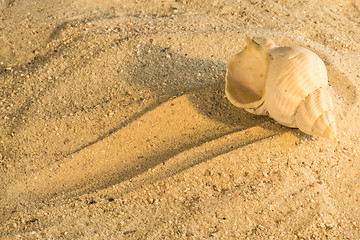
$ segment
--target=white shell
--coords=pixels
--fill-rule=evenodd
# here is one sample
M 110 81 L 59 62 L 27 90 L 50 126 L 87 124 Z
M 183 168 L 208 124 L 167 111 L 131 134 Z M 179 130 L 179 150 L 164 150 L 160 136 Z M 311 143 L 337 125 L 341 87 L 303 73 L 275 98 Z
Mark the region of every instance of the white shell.
M 262 115 L 267 114 L 281 124 L 290 127 L 297 127 L 302 131 L 308 134 L 330 138 L 335 137 L 337 132 L 333 110 L 333 105 L 331 97 L 327 90 L 328 82 L 326 68 L 323 62 L 318 55 L 307 49 L 300 47 L 276 47 L 275 43 L 271 40 L 266 38 L 247 38 L 247 45 L 245 49 L 231 58 L 227 66 L 225 91 L 227 97 L 231 103 L 252 113 Z

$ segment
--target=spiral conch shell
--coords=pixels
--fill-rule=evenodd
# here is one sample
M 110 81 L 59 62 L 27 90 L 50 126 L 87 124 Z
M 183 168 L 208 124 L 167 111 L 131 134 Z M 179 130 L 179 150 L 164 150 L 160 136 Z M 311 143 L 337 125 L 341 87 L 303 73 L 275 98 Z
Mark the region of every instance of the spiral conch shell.
M 272 40 L 265 38 L 247 38 L 247 45 L 245 49 L 231 58 L 227 66 L 225 91 L 227 97 L 232 104 L 254 114 L 261 115 L 268 115 L 279 123 L 289 127 L 298 128 L 303 132 L 311 135 L 320 136 L 328 138 L 335 138 L 337 131 L 333 110 L 333 103 L 330 95 L 327 89 L 328 84 L 326 68 L 320 57 L 308 49 L 300 47 L 277 47 Z

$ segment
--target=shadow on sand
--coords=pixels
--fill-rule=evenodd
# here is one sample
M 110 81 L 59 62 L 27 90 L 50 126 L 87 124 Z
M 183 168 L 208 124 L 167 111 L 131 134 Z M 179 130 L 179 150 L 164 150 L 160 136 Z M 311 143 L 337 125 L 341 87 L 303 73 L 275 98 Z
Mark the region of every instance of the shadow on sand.
M 177 54 L 167 49 L 152 45 L 142 45 L 142 54 L 134 59 L 133 69 L 129 69 L 131 84 L 140 89 L 150 90 L 156 97 L 156 101 L 149 105 L 97 139 L 75 150 L 62 160 L 44 169 L 11 187 L 9 192 L 10 196 L 34 200 L 36 199 L 53 198 L 57 196 L 72 196 L 105 188 L 135 177 L 160 164 L 164 164 L 171 158 L 194 148 L 200 148 L 211 142 L 216 141 L 227 135 L 242 132 L 241 138 L 234 141 L 226 141 L 218 148 L 208 149 L 202 153 L 189 159 L 184 156 L 182 164 L 170 165 L 163 177 L 169 176 L 208 159 L 271 136 L 283 131 L 274 124 L 263 124 L 272 120 L 266 117 L 252 115 L 231 105 L 224 96 L 223 83 L 225 65 L 221 63 L 188 58 Z M 264 134 L 258 133 L 260 129 L 250 131 L 257 126 L 275 127 L 277 131 L 266 130 Z

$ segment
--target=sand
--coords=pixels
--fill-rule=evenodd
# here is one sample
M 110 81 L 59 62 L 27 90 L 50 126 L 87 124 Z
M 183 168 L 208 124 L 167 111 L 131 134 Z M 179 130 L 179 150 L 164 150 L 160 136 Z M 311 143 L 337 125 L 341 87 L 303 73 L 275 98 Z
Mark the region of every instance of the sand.
M 101 0 L 0 0 L 0 239 L 360 239 L 360 130 L 359 125 L 360 111 L 359 96 L 360 2 L 356 0 L 279 1 L 275 0 L 257 1 L 151 0 L 147 1 Z M 245 47 L 245 36 L 264 36 L 272 39 L 280 46 L 303 46 L 319 54 L 326 64 L 339 132 L 337 138 L 332 140 L 309 136 L 297 130 L 282 126 L 267 116 L 256 116 L 234 106 L 224 96 L 224 78 L 227 60 Z

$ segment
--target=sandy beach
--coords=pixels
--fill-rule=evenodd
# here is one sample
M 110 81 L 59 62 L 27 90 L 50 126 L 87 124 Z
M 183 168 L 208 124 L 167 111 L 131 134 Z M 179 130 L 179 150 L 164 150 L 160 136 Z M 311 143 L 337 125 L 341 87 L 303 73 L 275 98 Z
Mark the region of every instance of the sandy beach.
M 101 0 L 0 0 L 0 239 L 292 239 L 360 239 L 360 100 L 360 0 L 283 1 L 279 0 L 213 0 L 151 0 L 147 1 Z M 299 130 L 282 126 L 269 117 L 253 115 L 232 105 L 225 96 L 224 81 L 227 61 L 245 47 L 245 36 L 262 36 L 272 39 L 278 46 L 299 46 L 307 48 L 319 55 L 326 65 L 329 81 L 329 90 L 334 103 L 338 132 L 336 140 L 306 135 Z

